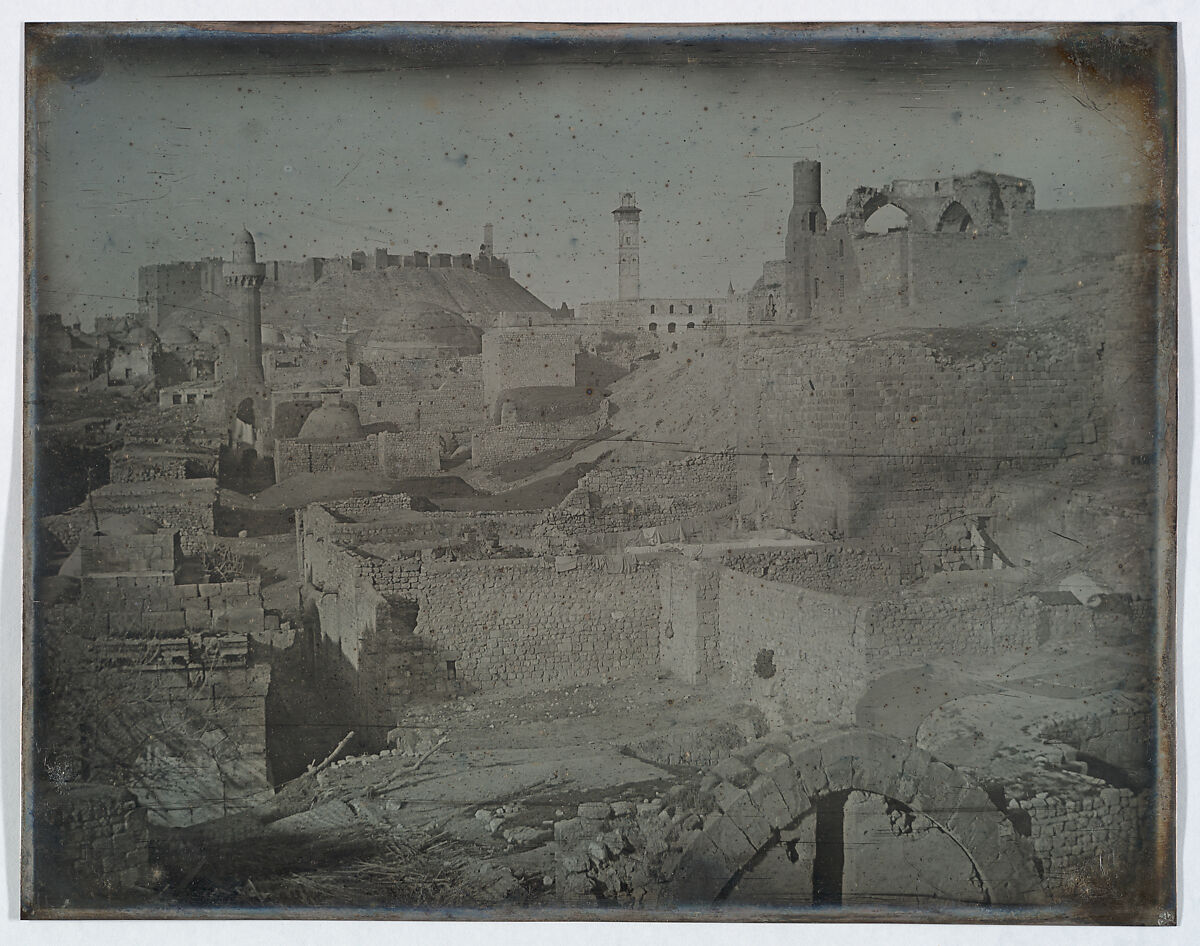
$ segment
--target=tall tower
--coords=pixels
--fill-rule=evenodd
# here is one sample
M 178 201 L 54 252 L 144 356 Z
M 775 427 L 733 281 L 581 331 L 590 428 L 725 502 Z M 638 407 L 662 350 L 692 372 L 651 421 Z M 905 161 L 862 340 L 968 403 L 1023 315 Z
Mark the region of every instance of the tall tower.
M 262 364 L 261 335 L 261 287 L 265 278 L 265 267 L 256 260 L 255 242 L 249 231 L 244 230 L 233 245 L 232 262 L 224 266 L 224 280 L 227 292 L 227 302 L 230 321 L 229 365 L 226 371 L 226 380 L 262 384 L 264 380 Z
M 785 251 L 788 268 L 787 289 L 788 301 L 794 306 L 797 317 L 803 319 L 811 315 L 814 300 L 819 290 L 814 281 L 814 254 L 813 239 L 826 232 L 827 218 L 821 204 L 821 165 L 819 161 L 801 160 L 793 164 L 793 204 L 789 215 Z
M 222 361 L 221 376 L 229 442 L 230 447 L 252 448 L 260 458 L 273 453 L 273 439 L 268 391 L 264 380 L 261 333 L 261 287 L 265 278 L 265 267 L 257 261 L 254 240 L 249 231 L 243 231 L 234 243 L 231 261 L 223 266 L 230 339 Z
M 619 278 L 619 301 L 638 300 L 640 293 L 639 254 L 640 244 L 638 225 L 641 210 L 637 208 L 634 193 L 626 192 L 621 195 L 619 208 L 612 212 L 618 224 Z

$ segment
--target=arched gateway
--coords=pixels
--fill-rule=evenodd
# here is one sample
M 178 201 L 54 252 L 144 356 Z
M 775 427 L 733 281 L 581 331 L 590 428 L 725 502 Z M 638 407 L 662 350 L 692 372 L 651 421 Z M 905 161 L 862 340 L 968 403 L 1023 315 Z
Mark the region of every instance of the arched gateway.
M 1041 878 L 1029 841 L 1016 833 L 1013 826 L 980 786 L 928 753 L 899 740 L 872 731 L 850 731 L 816 742 L 797 742 L 784 751 L 770 750 L 754 760 L 755 777 L 743 789 L 725 781 L 714 790 L 718 809 L 704 818 L 704 826 L 685 850 L 667 890 L 667 898 L 679 904 L 709 904 L 722 901 L 768 849 L 801 824 L 817 821 L 832 800 L 843 800 L 850 792 L 877 795 L 931 821 L 965 853 L 982 889 L 982 903 L 994 906 L 1030 905 L 1045 902 Z

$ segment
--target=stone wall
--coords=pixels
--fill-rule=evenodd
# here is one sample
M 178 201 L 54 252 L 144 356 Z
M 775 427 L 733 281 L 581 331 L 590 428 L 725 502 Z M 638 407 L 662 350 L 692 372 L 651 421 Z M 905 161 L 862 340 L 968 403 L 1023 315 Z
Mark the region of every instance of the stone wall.
M 608 467 L 591 471 L 579 480 L 577 487 L 557 506 L 543 514 L 544 529 L 566 535 L 577 535 L 668 527 L 730 506 L 736 497 L 734 457 L 728 453 L 695 455 L 650 466 Z
M 484 333 L 482 344 L 482 368 L 484 401 L 487 408 L 491 408 L 502 391 L 513 388 L 535 386 L 575 386 L 576 337 L 560 330 L 527 328 L 493 329 Z
M 139 807 L 133 794 L 121 788 L 100 784 L 39 785 L 34 842 L 34 885 L 38 898 L 55 903 L 64 899 L 113 898 L 150 882 L 149 833 L 146 809 Z
M 1092 409 L 1099 362 L 1096 344 L 1083 333 L 1045 333 L 1035 337 L 995 334 L 988 339 L 944 333 L 938 350 L 906 338 L 804 343 L 779 348 L 743 347 L 735 387 L 739 433 L 738 486 L 742 501 L 768 524 L 790 526 L 814 537 L 869 535 L 886 548 L 919 543 L 928 529 L 963 511 L 964 504 L 982 503 L 989 483 L 1013 469 L 1045 469 L 1072 453 L 1095 451 L 1098 437 Z
M 471 436 L 471 465 L 489 470 L 503 463 L 550 453 L 563 452 L 575 441 L 593 436 L 607 419 L 607 411 L 600 411 L 551 423 L 515 423 L 477 429 Z
M 777 722 L 851 722 L 865 679 L 865 663 L 860 642 L 866 629 L 870 605 L 868 600 L 822 593 L 758 579 L 727 569 L 721 569 L 719 579 L 719 654 L 728 667 L 731 686 L 744 693 Z
M 404 493 L 392 493 L 358 497 L 353 497 L 341 500 L 326 501 L 321 504 L 324 509 L 337 517 L 355 520 L 360 520 L 383 517 L 410 510 L 411 506 L 411 497 Z
M 234 660 L 235 651 L 230 651 L 225 660 L 246 663 L 246 637 L 279 627 L 278 614 L 267 615 L 263 607 L 259 578 L 217 583 L 174 583 L 174 577 L 168 572 L 160 574 L 84 576 L 81 580 L 81 601 L 90 609 L 84 616 L 96 631 L 106 631 L 116 637 L 151 637 L 168 638 L 194 631 L 210 631 L 241 640 L 240 655 Z
M 663 564 L 659 573 L 662 608 L 659 632 L 659 666 L 679 679 L 689 683 L 705 682 L 724 668 L 721 656 L 718 621 L 719 573 L 710 563 L 692 562 L 682 565 Z
M 441 471 L 441 439 L 436 431 L 423 430 L 418 432 L 402 433 L 383 432 L 378 435 L 378 470 L 382 475 L 395 478 L 433 474 Z
M 403 510 L 398 511 L 395 518 L 368 516 L 364 521 L 340 522 L 318 503 L 307 506 L 297 525 L 299 536 L 307 533 L 319 538 L 327 538 L 352 546 L 375 542 L 393 543 L 426 542 L 432 546 L 451 544 L 461 537 L 483 533 L 496 536 L 502 543 L 510 540 L 514 543 L 529 535 L 542 517 L 542 512 L 477 511 L 467 512 L 444 511 L 406 514 Z
M 198 473 L 211 477 L 215 475 L 216 457 L 212 455 L 196 454 L 129 452 L 120 449 L 109 456 L 109 479 L 111 483 L 132 483 L 163 479 L 185 479 Z
M 955 574 L 971 576 L 935 590 L 925 587 L 900 592 L 876 602 L 872 607 L 860 643 L 865 656 L 872 659 L 991 654 L 1035 650 L 1049 635 L 1049 608 L 1033 595 L 1019 595 L 989 579 L 987 572 Z
M 382 384 L 358 389 L 358 404 L 361 421 L 365 424 L 384 422 L 392 423 L 404 430 L 420 430 L 461 434 L 487 423 L 484 399 L 481 358 L 477 356 L 462 357 L 455 370 L 436 387 L 415 389 L 409 384 Z
M 835 542 L 810 547 L 760 551 L 730 552 L 723 557 L 723 564 L 739 572 L 777 582 L 800 585 L 813 590 L 854 594 L 879 591 L 909 583 L 923 577 L 920 553 L 912 550 L 885 551 L 849 542 Z
M 145 573 L 173 576 L 179 540 L 178 533 L 163 531 L 153 534 L 116 536 L 85 534 L 79 539 L 80 561 L 80 574 L 85 577 L 103 574 L 124 573 Z
M 395 478 L 439 472 L 441 465 L 441 443 L 437 434 L 432 432 L 391 433 L 385 431 L 351 443 L 306 443 L 298 440 L 280 439 L 275 442 L 275 469 L 277 482 L 305 473 L 374 472 Z
M 274 454 L 276 481 L 280 482 L 297 475 L 311 473 L 331 473 L 359 471 L 375 471 L 378 466 L 378 439 L 373 436 L 360 441 L 345 443 L 308 443 L 291 439 L 276 439 Z
M 101 518 L 115 514 L 139 514 L 154 520 L 162 528 L 179 532 L 182 551 L 186 554 L 193 554 L 203 547 L 207 537 L 214 535 L 214 511 L 217 501 L 216 479 L 205 478 L 109 484 L 92 492 L 90 501 L 60 515 L 42 518 L 41 523 L 66 549 L 74 548 L 84 530 L 92 532 L 93 510 Z
M 609 573 L 605 560 L 581 556 L 567 559 L 520 559 L 427 563 L 422 575 L 416 633 L 430 642 L 448 660 L 454 660 L 456 675 L 469 686 L 486 688 L 500 684 L 518 684 L 549 688 L 596 675 L 618 676 L 643 670 L 657 661 L 660 596 L 656 570 L 642 565 L 627 573 Z
M 301 567 L 307 598 L 314 604 L 319 622 L 319 639 L 315 661 L 320 684 L 336 694 L 352 716 L 351 725 L 369 744 L 379 748 L 403 706 L 414 699 L 449 693 L 454 688 L 435 649 L 413 634 L 411 610 L 402 604 L 418 599 L 422 561 L 421 552 L 380 557 L 341 545 L 330 536 L 331 515 L 319 506 L 310 506 L 298 527 Z
M 1125 788 L 1117 788 L 1100 779 L 1083 774 L 1046 769 L 1032 773 L 1018 783 L 1005 783 L 1010 818 L 1027 830 L 1043 869 L 1043 881 L 1049 893 L 1073 899 L 1082 891 L 1114 882 L 1125 886 L 1148 867 L 1145 846 L 1148 795 Z

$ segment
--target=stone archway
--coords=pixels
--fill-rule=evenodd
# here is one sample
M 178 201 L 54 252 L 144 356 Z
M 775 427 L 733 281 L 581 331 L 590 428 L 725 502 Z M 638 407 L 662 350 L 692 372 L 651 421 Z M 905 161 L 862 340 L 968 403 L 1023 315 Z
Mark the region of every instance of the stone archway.
M 714 789 L 717 809 L 704 818 L 704 826 L 687 845 L 669 885 L 669 898 L 680 904 L 710 904 L 718 901 L 748 864 L 784 831 L 816 813 L 824 798 L 848 792 L 865 792 L 893 799 L 933 821 L 967 855 L 983 887 L 988 906 L 1030 905 L 1045 902 L 1041 878 L 1029 841 L 1018 836 L 1006 816 L 996 808 L 984 790 L 967 777 L 910 744 L 872 731 L 841 732 L 820 742 L 800 741 L 784 750 L 768 750 L 756 758 L 743 788 L 725 781 Z
M 973 225 L 973 217 L 960 201 L 955 200 L 948 204 L 946 208 L 940 214 L 936 228 L 937 232 L 966 233 Z

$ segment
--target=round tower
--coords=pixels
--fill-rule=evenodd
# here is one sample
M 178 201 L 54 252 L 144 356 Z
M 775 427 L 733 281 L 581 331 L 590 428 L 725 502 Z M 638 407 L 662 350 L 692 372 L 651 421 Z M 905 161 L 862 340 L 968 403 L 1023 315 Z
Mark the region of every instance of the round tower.
M 639 224 L 640 210 L 636 205 L 635 195 L 629 191 L 621 195 L 620 206 L 612 212 L 618 224 L 619 282 L 619 301 L 637 300 L 640 296 L 639 251 L 640 247 Z
M 254 238 L 248 230 L 243 231 L 233 245 L 231 262 L 224 265 L 224 277 L 230 323 L 229 363 L 226 369 L 227 379 L 262 383 L 263 379 L 261 340 L 261 287 L 265 278 L 265 266 L 257 262 Z
M 787 294 L 798 318 L 804 319 L 811 315 L 814 300 L 818 290 L 814 281 L 814 249 L 812 241 L 826 232 L 827 218 L 821 204 L 821 163 L 813 160 L 799 160 L 793 164 L 793 204 L 789 214 L 785 252 L 787 263 Z

